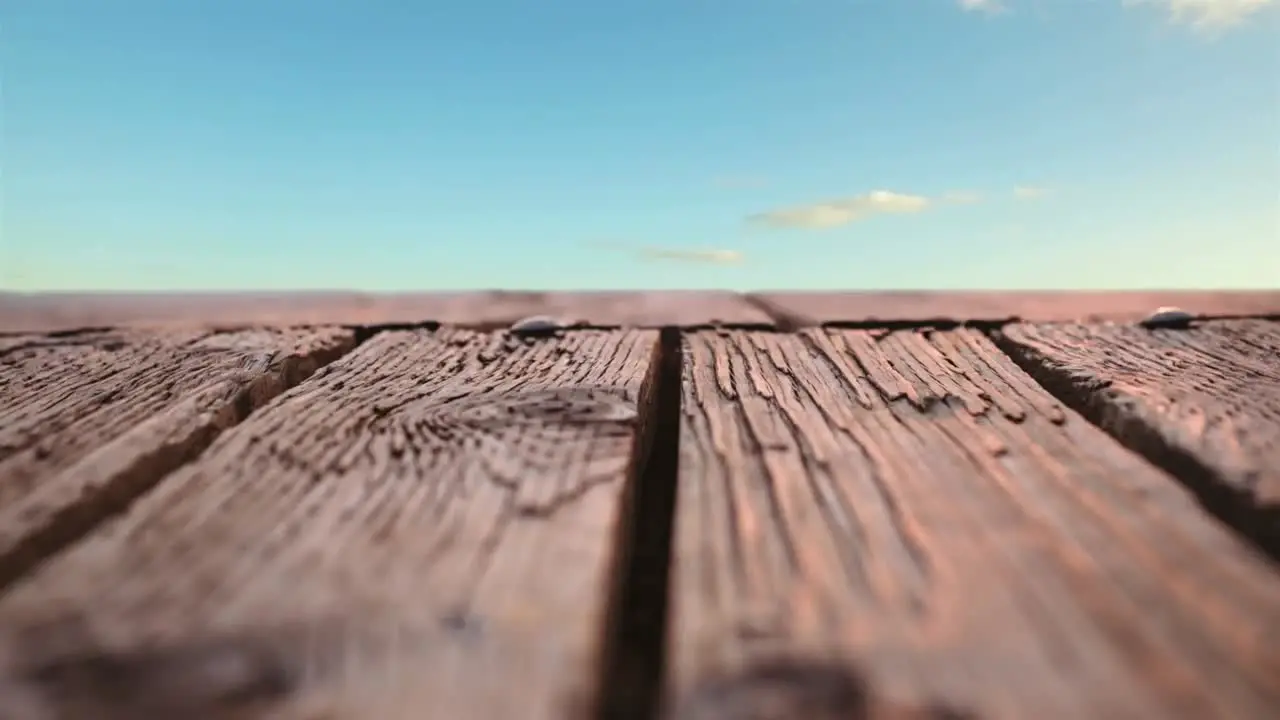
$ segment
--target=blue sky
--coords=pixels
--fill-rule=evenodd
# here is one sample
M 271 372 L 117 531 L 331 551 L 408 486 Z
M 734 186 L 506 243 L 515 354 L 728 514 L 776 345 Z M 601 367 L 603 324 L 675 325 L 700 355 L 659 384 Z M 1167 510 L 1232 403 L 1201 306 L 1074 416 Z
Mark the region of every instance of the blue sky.
M 0 29 L 3 117 L 0 289 L 94 289 L 853 288 L 1021 288 L 1278 287 L 1280 276 L 1280 3 L 1269 0 L 828 0 L 116 0 L 5 0 Z

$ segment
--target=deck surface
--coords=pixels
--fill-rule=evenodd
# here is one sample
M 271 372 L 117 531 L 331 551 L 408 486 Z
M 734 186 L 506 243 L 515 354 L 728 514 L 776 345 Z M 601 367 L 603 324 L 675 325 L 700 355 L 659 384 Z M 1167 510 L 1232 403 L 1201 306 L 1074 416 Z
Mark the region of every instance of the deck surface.
M 910 293 L 737 295 L 730 293 L 504 293 L 404 296 L 343 294 L 92 298 L 0 295 L 0 720 L 456 720 L 750 720 L 883 718 L 1271 720 L 1280 710 L 1280 292 L 1204 293 Z M 1160 305 L 1179 305 L 1197 317 L 1186 327 L 1146 328 L 1135 321 Z M 543 335 L 515 335 L 504 326 L 528 315 L 554 315 L 576 326 Z

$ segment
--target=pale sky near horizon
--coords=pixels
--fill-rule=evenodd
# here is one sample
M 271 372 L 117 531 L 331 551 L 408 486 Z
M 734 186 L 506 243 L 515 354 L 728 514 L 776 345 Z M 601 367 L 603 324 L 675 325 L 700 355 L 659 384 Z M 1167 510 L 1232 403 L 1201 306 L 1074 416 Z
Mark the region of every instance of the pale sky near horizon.
M 0 148 L 0 290 L 790 288 L 1280 288 L 1280 0 L 414 0 L 7 0 L 0 11 L 3 144 Z

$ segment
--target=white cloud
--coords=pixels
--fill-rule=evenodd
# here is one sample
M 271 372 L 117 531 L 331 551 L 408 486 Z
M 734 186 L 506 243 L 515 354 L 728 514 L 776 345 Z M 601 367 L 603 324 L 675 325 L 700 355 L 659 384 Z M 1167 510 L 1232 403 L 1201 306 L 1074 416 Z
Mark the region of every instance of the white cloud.
M 1045 196 L 1050 192 L 1047 188 L 1023 186 L 1014 187 L 1013 193 L 1014 197 L 1021 200 L 1028 200 L 1037 199 Z
M 995 13 L 1004 9 L 999 0 L 958 0 L 959 6 L 964 10 L 970 12 Z
M 1125 6 L 1144 5 L 1156 5 L 1164 7 L 1172 21 L 1203 29 L 1222 28 L 1237 24 L 1266 7 L 1274 5 L 1275 0 L 1124 0 Z
M 1143 6 L 1154 6 L 1163 8 L 1172 22 L 1207 30 L 1222 29 L 1238 24 L 1263 9 L 1275 6 L 1279 0 L 1114 0 L 1126 7 Z M 967 12 L 996 13 L 1006 9 L 1001 0 L 956 0 L 959 7 Z
M 647 259 L 671 260 L 724 265 L 732 265 L 741 264 L 744 258 L 742 253 L 735 250 L 711 248 L 646 246 L 610 240 L 597 240 L 586 243 L 597 248 L 627 253 L 633 257 L 637 256 Z
M 804 228 L 817 229 L 841 226 L 877 214 L 900 214 L 920 212 L 928 207 L 931 201 L 925 197 L 882 190 L 878 190 L 867 194 L 815 204 L 775 210 L 751 216 L 748 221 L 762 225 L 779 228 Z
M 936 205 L 967 205 L 982 202 L 986 199 L 983 193 L 972 190 L 949 190 L 932 197 L 881 190 L 877 190 L 866 194 L 828 201 L 773 210 L 751 215 L 746 219 L 752 224 L 781 229 L 823 229 L 843 226 L 875 215 L 919 213 Z M 1034 200 L 1051 194 L 1051 190 L 1043 187 L 1017 186 L 1007 193 L 1019 200 Z
M 744 258 L 742 253 L 737 251 L 724 249 L 699 249 L 677 248 L 646 247 L 640 249 L 640 254 L 645 257 L 655 259 L 675 260 L 723 265 L 732 265 L 741 264 Z

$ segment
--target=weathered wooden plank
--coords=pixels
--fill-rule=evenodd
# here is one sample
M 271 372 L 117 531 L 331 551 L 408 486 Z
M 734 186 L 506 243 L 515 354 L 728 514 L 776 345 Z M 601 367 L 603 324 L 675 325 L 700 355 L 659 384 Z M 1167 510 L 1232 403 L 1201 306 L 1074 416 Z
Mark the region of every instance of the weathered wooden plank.
M 289 325 L 360 324 L 351 321 L 373 305 L 373 301 L 363 294 L 347 292 L 246 293 L 28 293 L 0 292 L 0 333 L 48 333 L 90 328 L 130 327 L 137 328 L 257 325 Z
M 1204 322 L 1184 330 L 1148 330 L 1138 327 L 1111 325 L 1012 325 L 1004 329 L 999 342 L 1034 376 L 1126 444 L 1186 481 L 1224 518 L 1280 557 L 1280 323 L 1254 320 Z
M 1280 707 L 1280 580 L 1267 560 L 1207 516 L 1183 487 L 1050 397 L 980 333 L 963 330 L 927 332 L 809 330 L 800 335 L 701 332 L 687 336 L 680 478 L 674 554 L 669 709 L 675 719 L 913 717 L 1165 719 L 1272 718 Z
M 645 432 L 636 417 L 648 401 L 658 333 L 650 331 L 578 331 L 559 338 L 517 341 L 505 335 L 452 330 L 383 332 L 221 437 L 196 463 L 180 471 L 111 526 L 60 556 L 0 601 L 0 627 L 11 627 L 10 654 L 24 663 L 6 675 L 16 690 L 6 716 L 24 720 L 16 698 L 67 708 L 83 702 L 123 717 L 247 717 L 405 720 L 574 717 L 590 705 L 608 610 L 614 542 Z
M 843 322 L 1002 322 L 1020 319 L 1030 321 L 1137 321 L 1161 306 L 1177 306 L 1200 317 L 1280 315 L 1280 290 L 1252 291 L 891 291 L 869 292 L 782 292 L 749 294 L 748 298 L 768 308 L 791 324 L 803 326 Z
M 15 336 L 0 341 L 0 588 L 9 583 L 119 509 L 206 448 L 220 432 L 242 420 L 249 412 L 355 346 L 352 332 L 336 328 L 296 331 L 284 330 L 220 333 L 95 332 L 67 337 Z
M 549 315 L 599 326 L 644 327 L 710 325 L 771 325 L 770 317 L 734 293 L 709 291 L 637 292 L 537 292 L 495 291 L 485 292 L 372 294 L 343 292 L 283 293 L 98 294 L 32 294 L 0 293 L 0 332 L 47 332 L 90 327 L 237 326 L 271 324 L 333 324 L 366 325 L 438 322 L 482 329 L 500 329 L 521 318 L 536 315 Z

